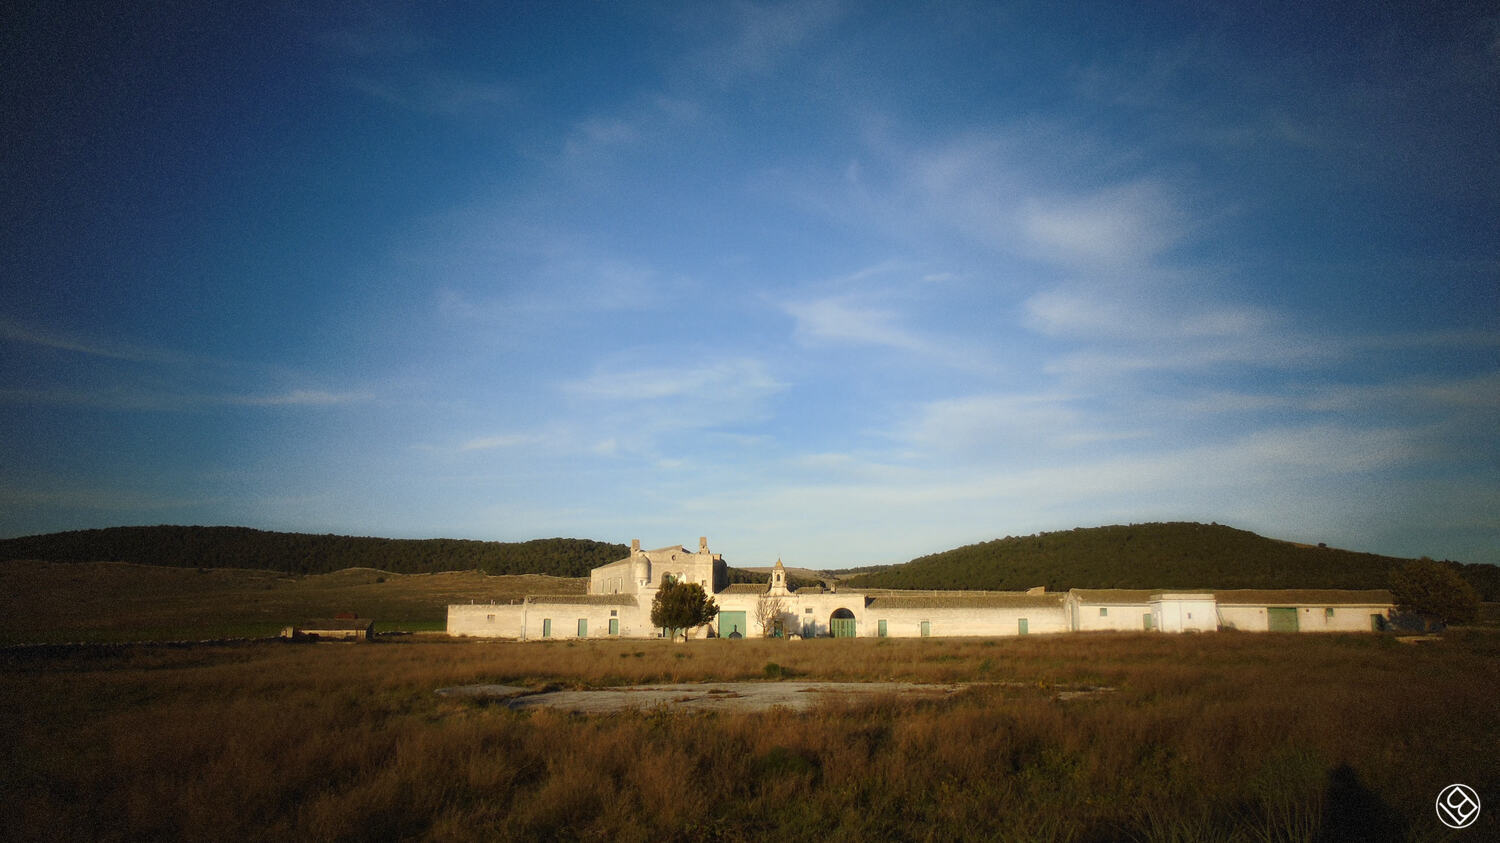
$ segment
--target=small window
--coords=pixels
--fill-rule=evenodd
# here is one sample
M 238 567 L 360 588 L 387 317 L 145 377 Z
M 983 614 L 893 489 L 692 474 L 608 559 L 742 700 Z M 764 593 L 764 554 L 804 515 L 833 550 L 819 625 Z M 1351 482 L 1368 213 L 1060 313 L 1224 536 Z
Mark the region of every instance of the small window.
M 486 618 L 487 622 L 494 622 L 496 618 L 495 614 L 487 614 Z
M 1099 607 L 1099 617 L 1108 617 L 1108 611 L 1107 607 Z
M 813 613 L 813 609 L 812 607 L 809 607 L 805 608 L 805 614 L 809 614 L 809 615 Z
M 618 615 L 618 610 L 610 610 L 610 617 L 617 617 Z
M 1325 620 L 1332 620 L 1334 617 L 1334 610 L 1331 606 L 1325 609 Z

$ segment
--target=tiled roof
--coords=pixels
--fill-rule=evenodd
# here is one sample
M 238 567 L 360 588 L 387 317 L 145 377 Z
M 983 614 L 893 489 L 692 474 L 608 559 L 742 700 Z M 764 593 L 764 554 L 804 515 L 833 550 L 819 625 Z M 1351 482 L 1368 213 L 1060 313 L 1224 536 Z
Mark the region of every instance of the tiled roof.
M 870 592 L 867 596 L 867 610 L 888 609 L 910 609 L 1019 608 L 1056 608 L 1061 606 L 1066 594 L 1058 592 L 1034 594 L 1021 592 L 973 591 L 892 591 Z
M 723 594 L 758 594 L 767 593 L 769 586 L 765 583 L 734 583 L 727 586 L 718 593 Z
M 310 620 L 302 624 L 296 625 L 298 629 L 309 631 L 351 631 L 368 629 L 373 623 L 373 619 L 365 618 L 358 619 L 324 619 Z
M 1071 589 L 1069 593 L 1074 596 L 1082 602 L 1095 605 L 1102 604 L 1142 604 L 1149 603 L 1152 595 L 1159 592 L 1148 589 Z
M 528 599 L 532 606 L 553 605 L 591 605 L 614 606 L 628 606 L 633 607 L 637 605 L 636 595 L 628 594 L 610 594 L 608 595 L 547 595 L 533 596 Z
M 1238 589 L 1213 592 L 1219 605 L 1312 605 L 1319 606 L 1342 605 L 1388 605 L 1393 603 L 1392 594 L 1386 590 L 1291 589 L 1281 590 Z

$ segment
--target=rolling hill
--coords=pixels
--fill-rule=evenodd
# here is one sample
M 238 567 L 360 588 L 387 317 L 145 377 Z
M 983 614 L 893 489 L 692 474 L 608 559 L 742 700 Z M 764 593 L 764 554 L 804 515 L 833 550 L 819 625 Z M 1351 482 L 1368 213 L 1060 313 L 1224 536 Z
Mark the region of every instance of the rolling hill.
M 1106 588 L 1227 589 L 1238 588 L 1388 588 L 1390 569 L 1411 560 L 1281 541 L 1221 525 L 1193 523 L 1152 523 L 1077 529 L 1022 537 L 1008 537 L 920 557 L 904 564 L 845 577 L 842 584 L 854 588 L 955 589 L 1013 590 L 1041 586 L 1054 590 L 1073 588 Z M 1500 567 L 1451 563 L 1488 600 L 1500 600 Z
M 589 569 L 628 556 L 628 546 L 582 539 L 552 538 L 513 543 L 446 539 L 411 540 L 272 532 L 239 527 L 144 526 L 84 530 L 0 540 L 0 559 L 21 559 L 60 562 L 119 562 L 176 567 L 268 570 L 291 574 L 323 574 L 358 566 L 405 574 L 477 570 L 490 575 L 535 574 L 568 577 L 588 576 Z
M 929 589 L 1121 588 L 1387 588 L 1390 569 L 1410 560 L 1286 542 L 1216 524 L 1156 523 L 1088 528 L 999 539 L 920 557 L 908 563 L 842 575 L 846 587 Z M 402 574 L 473 571 L 494 575 L 535 574 L 582 578 L 592 568 L 627 556 L 628 546 L 582 539 L 554 538 L 512 543 L 446 539 L 411 540 L 270 532 L 238 527 L 157 526 L 105 528 L 0 540 L 0 560 L 24 559 L 57 562 L 118 562 L 188 568 L 264 570 L 296 575 L 321 574 L 361 567 Z M 1450 563 L 1489 601 L 1500 601 L 1500 566 Z M 731 582 L 765 581 L 766 573 L 729 569 Z

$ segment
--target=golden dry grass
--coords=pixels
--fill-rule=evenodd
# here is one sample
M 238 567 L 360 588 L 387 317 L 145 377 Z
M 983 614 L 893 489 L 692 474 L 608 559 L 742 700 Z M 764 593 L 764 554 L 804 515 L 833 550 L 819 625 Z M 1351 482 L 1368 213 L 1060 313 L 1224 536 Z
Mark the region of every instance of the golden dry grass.
M 1437 790 L 1455 780 L 1496 793 L 1500 635 L 1473 631 L 1423 646 L 1401 646 L 1373 636 L 1200 635 L 1082 635 L 991 640 L 610 641 L 531 643 L 420 641 L 372 644 L 14 648 L 0 652 L 0 758 L 0 825 L 10 839 L 431 839 L 731 839 L 1299 840 L 1342 831 L 1351 839 L 1445 839 L 1431 809 Z M 682 715 L 664 709 L 587 718 L 434 696 L 436 687 L 477 683 L 586 687 L 645 682 L 757 678 L 774 661 L 784 672 L 811 679 L 1020 682 L 975 689 L 944 702 L 886 698 L 857 704 L 834 701 L 805 715 L 762 713 Z M 1111 684 L 1114 694 L 1058 703 L 1049 688 L 1079 682 Z M 1473 840 L 1500 832 L 1491 810 L 1470 833 Z

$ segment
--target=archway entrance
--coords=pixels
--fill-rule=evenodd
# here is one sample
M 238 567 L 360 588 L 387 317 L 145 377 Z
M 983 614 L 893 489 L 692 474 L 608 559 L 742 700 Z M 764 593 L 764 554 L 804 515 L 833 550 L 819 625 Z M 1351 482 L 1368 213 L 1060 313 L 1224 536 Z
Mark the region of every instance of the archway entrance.
M 851 638 L 856 636 L 856 620 L 854 614 L 848 609 L 841 608 L 834 611 L 830 618 L 830 629 L 834 638 Z

